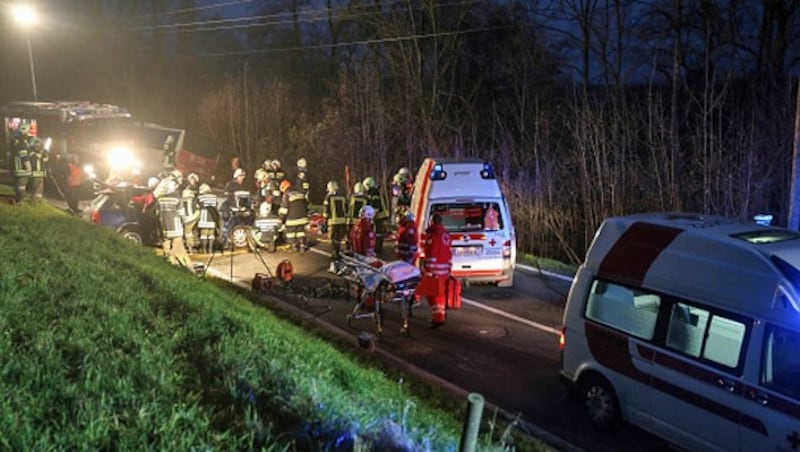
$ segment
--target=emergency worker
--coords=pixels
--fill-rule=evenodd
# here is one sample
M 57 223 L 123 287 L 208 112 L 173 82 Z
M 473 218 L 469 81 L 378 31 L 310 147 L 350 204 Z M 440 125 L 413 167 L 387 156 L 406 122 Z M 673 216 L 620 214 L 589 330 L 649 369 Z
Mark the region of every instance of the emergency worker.
M 244 181 L 246 174 L 244 170 L 238 167 L 234 172 L 231 180 L 224 186 L 224 194 L 226 198 L 226 205 L 224 210 L 228 211 L 237 206 L 236 192 L 245 190 Z
M 400 222 L 397 233 L 397 238 L 395 248 L 395 254 L 399 259 L 412 264 L 417 257 L 418 253 L 418 229 L 416 223 L 414 214 L 408 211 Z
M 308 203 L 305 197 L 300 191 L 296 190 L 288 180 L 284 180 L 280 185 L 280 189 L 282 193 L 282 199 L 281 206 L 277 212 L 285 228 L 287 241 L 291 242 L 295 251 L 306 251 L 308 247 L 306 242 L 305 227 L 309 223 L 308 214 Z
M 374 225 L 376 236 L 376 250 L 379 254 L 383 246 L 383 242 L 387 229 L 387 225 L 389 217 L 389 213 L 384 199 L 379 190 L 377 183 L 373 177 L 366 177 L 362 183 L 368 202 L 373 208 L 375 212 L 374 219 Z
M 32 138 L 30 134 L 30 124 L 24 123 L 19 125 L 18 129 L 14 134 L 12 138 L 12 158 L 13 162 L 12 173 L 14 181 L 16 197 L 17 202 L 21 202 L 27 193 L 27 186 L 32 173 L 32 167 L 30 159 L 31 156 Z
M 445 280 L 440 282 L 439 287 L 445 287 L 446 279 L 450 276 L 452 261 L 450 236 L 442 224 L 442 217 L 438 214 L 434 214 L 430 225 L 425 232 L 424 255 L 423 269 L 426 277 L 433 277 Z M 428 296 L 428 302 L 432 313 L 431 326 L 437 328 L 445 323 L 446 315 L 446 301 L 444 293 L 441 293 L 434 296 Z
M 68 157 L 66 157 L 66 189 L 65 194 L 70 213 L 77 215 L 81 212 L 79 205 L 79 194 L 80 188 L 83 182 L 83 177 L 80 165 L 79 155 L 75 154 L 72 154 Z
M 294 185 L 298 191 L 304 194 L 307 200 L 309 199 L 310 186 L 307 163 L 307 160 L 303 157 L 297 160 L 296 176 L 296 180 Z
M 368 204 L 368 200 L 364 192 L 362 182 L 357 182 L 354 186 L 352 195 L 350 196 L 348 212 L 348 225 L 351 229 L 359 220 L 359 218 L 362 207 Z
M 176 189 L 156 197 L 158 208 L 158 215 L 161 227 L 162 248 L 166 257 L 173 263 L 177 263 L 183 255 L 184 247 L 183 249 L 184 227 L 181 215 L 181 201 L 180 194 Z
M 200 216 L 200 212 L 198 200 L 199 190 L 199 178 L 195 173 L 190 173 L 187 177 L 188 185 L 181 191 L 181 212 L 184 228 L 184 234 L 187 251 L 191 254 L 197 243 L 197 235 L 196 226 Z
M 281 162 L 277 158 L 268 163 L 270 168 L 267 172 L 269 181 L 269 185 L 272 190 L 272 211 L 276 213 L 279 209 L 282 201 L 282 193 L 280 189 L 280 184 L 287 178 L 281 167 Z
M 211 191 L 211 187 L 204 183 L 199 186 L 198 202 L 200 214 L 198 219 L 197 226 L 199 233 L 200 248 L 201 252 L 209 254 L 213 252 L 219 225 L 218 199 L 216 195 Z
M 353 225 L 350 231 L 350 241 L 352 250 L 354 253 L 370 257 L 376 257 L 375 246 L 376 242 L 373 227 L 373 220 L 375 213 L 374 209 L 368 205 L 364 205 L 360 210 L 358 222 Z
M 339 187 L 337 181 L 328 181 L 326 188 L 327 193 L 323 203 L 323 216 L 326 221 L 327 232 L 332 246 L 333 259 L 338 259 L 342 246 L 347 240 L 347 197 L 338 193 Z
M 32 144 L 29 148 L 31 169 L 32 187 L 31 200 L 35 203 L 40 202 L 43 198 L 44 184 L 44 180 L 47 175 L 47 166 L 49 158 L 49 150 L 46 150 L 39 138 L 35 137 L 30 140 Z
M 161 178 L 157 186 L 154 190 L 153 193 L 156 199 L 159 199 L 164 196 L 171 195 L 177 198 L 181 196 L 179 192 L 182 181 L 182 174 L 178 169 L 165 174 L 165 177 Z

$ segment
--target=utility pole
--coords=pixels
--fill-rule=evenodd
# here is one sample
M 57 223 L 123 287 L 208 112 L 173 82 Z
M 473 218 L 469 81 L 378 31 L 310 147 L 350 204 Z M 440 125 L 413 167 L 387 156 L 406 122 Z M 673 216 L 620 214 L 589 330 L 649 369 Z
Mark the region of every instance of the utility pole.
M 793 146 L 792 174 L 790 198 L 789 215 L 787 225 L 788 229 L 796 231 L 800 230 L 800 206 L 797 205 L 800 201 L 800 168 L 800 76 L 798 76 L 797 96 L 795 117 L 795 122 Z

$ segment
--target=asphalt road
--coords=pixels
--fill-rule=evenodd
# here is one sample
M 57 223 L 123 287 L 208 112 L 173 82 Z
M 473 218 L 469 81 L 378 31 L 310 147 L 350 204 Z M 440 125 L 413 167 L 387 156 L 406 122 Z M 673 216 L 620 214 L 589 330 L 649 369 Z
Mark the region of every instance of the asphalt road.
M 579 404 L 568 400 L 567 392 L 558 375 L 559 364 L 558 337 L 563 309 L 570 281 L 530 271 L 518 271 L 513 289 L 484 285 L 473 285 L 464 289 L 462 310 L 449 310 L 446 325 L 434 331 L 428 326 L 430 315 L 426 305 L 414 307 L 408 336 L 400 333 L 401 317 L 399 303 L 386 305 L 383 333 L 375 342 L 374 356 L 460 396 L 473 392 L 482 394 L 488 404 L 483 416 L 493 416 L 495 412 L 509 419 L 519 419 L 519 428 L 543 440 L 558 450 L 625 451 L 668 450 L 668 444 L 637 428 L 626 426 L 614 435 L 595 432 L 584 416 Z M 355 319 L 348 326 L 347 315 L 354 307 L 344 299 L 330 296 L 344 291 L 344 280 L 328 271 L 330 260 L 326 244 L 318 242 L 306 253 L 281 252 L 256 254 L 244 252 L 215 256 L 208 266 L 210 275 L 230 281 L 244 288 L 250 288 L 254 273 L 274 270 L 282 259 L 290 259 L 296 272 L 291 293 L 279 288 L 261 296 L 266 303 L 278 309 L 288 310 L 357 346 L 359 334 L 376 332 L 372 319 Z M 195 261 L 209 264 L 209 256 L 194 256 Z M 381 257 L 391 260 L 389 252 Z

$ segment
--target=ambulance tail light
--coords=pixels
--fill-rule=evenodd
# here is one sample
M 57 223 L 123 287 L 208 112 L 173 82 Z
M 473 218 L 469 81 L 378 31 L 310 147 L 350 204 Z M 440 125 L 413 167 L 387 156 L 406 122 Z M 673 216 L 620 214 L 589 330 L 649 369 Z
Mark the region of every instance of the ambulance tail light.
M 508 240 L 503 243 L 502 250 L 502 256 L 505 258 L 511 258 L 512 253 L 511 244 L 511 240 Z

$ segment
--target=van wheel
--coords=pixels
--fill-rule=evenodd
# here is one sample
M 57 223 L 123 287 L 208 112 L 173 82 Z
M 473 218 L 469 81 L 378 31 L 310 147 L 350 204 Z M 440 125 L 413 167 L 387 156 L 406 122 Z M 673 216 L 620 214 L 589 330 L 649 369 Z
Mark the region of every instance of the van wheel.
M 619 427 L 621 423 L 621 415 L 618 400 L 615 392 L 609 382 L 604 378 L 597 376 L 589 376 L 581 385 L 581 395 L 585 410 L 591 422 L 595 429 L 606 432 L 613 431 Z

